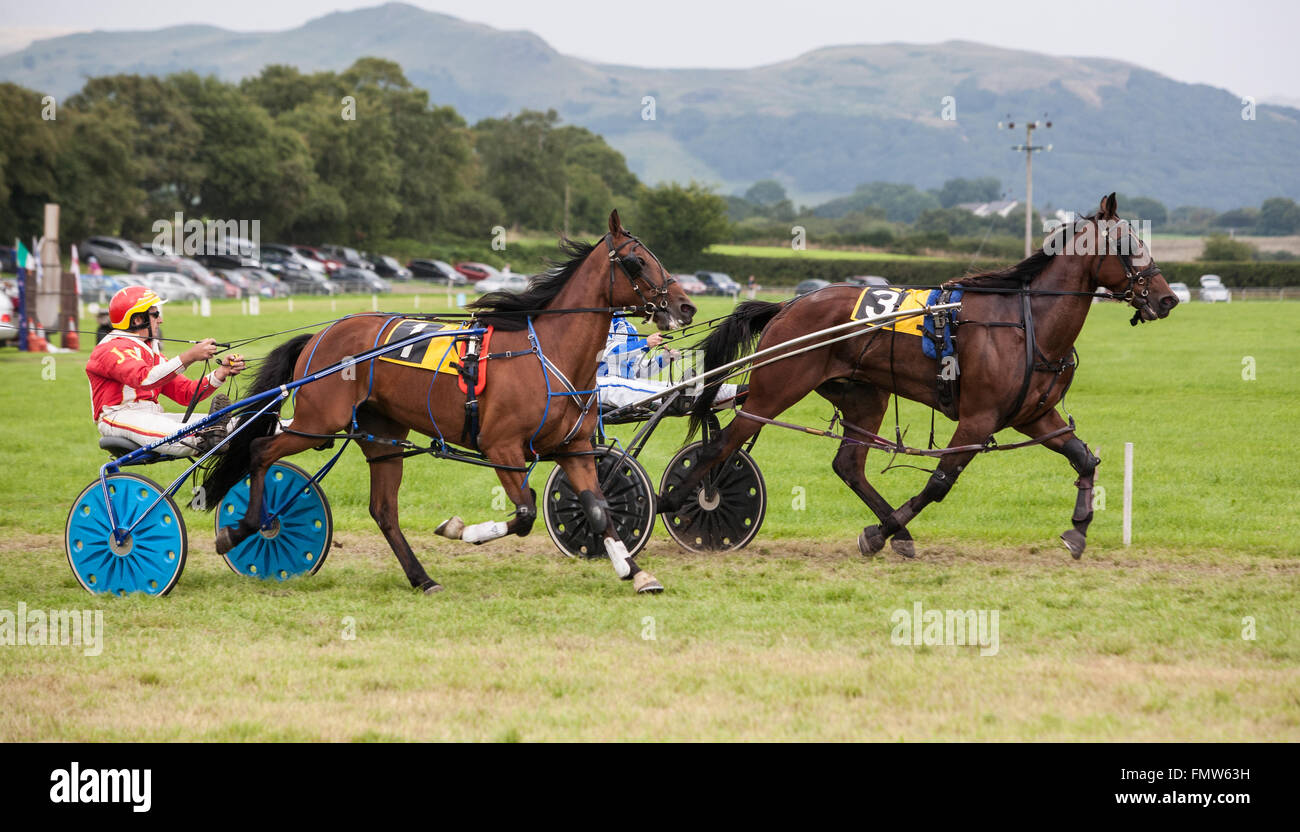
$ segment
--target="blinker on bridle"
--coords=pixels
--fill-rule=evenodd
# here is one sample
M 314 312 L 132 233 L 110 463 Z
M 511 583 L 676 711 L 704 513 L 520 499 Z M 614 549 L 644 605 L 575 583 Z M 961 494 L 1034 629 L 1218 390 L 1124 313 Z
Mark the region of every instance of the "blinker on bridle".
M 1135 311 L 1134 315 L 1129 324 L 1133 326 L 1146 322 L 1141 313 L 1142 308 L 1134 302 L 1140 299 L 1143 306 L 1149 307 L 1149 285 L 1151 278 L 1162 273 L 1152 260 L 1150 265 L 1140 270 L 1135 270 L 1126 245 L 1118 245 L 1132 236 L 1126 233 L 1117 243 L 1116 256 L 1120 259 L 1128 284 L 1123 294 L 1111 294 L 1114 299 L 1134 305 Z M 1098 228 L 1104 240 L 1109 240 L 1110 230 L 1105 228 L 1098 222 Z M 1097 274 L 1099 274 L 1105 253 L 1098 259 Z M 1127 223 L 1120 221 L 1116 225 L 1124 224 L 1127 229 Z
M 615 247 L 612 234 L 606 234 L 604 239 L 609 250 L 611 307 L 613 298 L 613 287 L 616 268 L 621 267 L 635 292 L 642 302 L 642 311 L 647 322 L 658 312 L 662 311 L 666 313 L 668 309 L 669 286 L 677 281 L 663 268 L 661 263 L 638 238 L 625 232 L 627 240 Z M 657 284 L 643 274 L 644 261 L 629 249 L 627 254 L 620 253 L 626 247 L 633 247 L 638 245 L 654 258 L 665 278 L 661 283 Z M 637 282 L 642 280 L 654 293 L 654 300 L 648 300 Z

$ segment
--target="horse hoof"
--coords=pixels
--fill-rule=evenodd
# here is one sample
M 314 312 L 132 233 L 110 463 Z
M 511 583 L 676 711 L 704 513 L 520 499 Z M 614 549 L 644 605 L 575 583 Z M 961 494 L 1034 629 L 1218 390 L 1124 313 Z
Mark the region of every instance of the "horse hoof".
M 1086 547 L 1086 537 L 1075 529 L 1069 529 L 1061 535 L 1061 539 L 1074 559 L 1080 559 Z
M 234 548 L 236 544 L 232 538 L 231 527 L 222 527 L 217 531 L 215 541 L 216 552 L 222 555 L 226 554 Z
M 885 543 L 885 539 L 881 533 L 878 526 L 865 527 L 858 539 L 858 545 L 861 553 L 866 556 L 870 556 L 879 552 L 883 547 Z
M 451 539 L 461 540 L 465 525 L 464 521 L 458 516 L 452 516 L 441 524 L 435 530 L 435 534 Z
M 656 594 L 664 592 L 664 587 L 648 572 L 642 570 L 633 577 L 633 584 L 635 589 L 638 594 Z
M 915 558 L 915 553 L 914 541 L 910 540 L 901 540 L 896 537 L 891 540 L 891 546 L 894 552 L 899 555 L 906 558 Z
M 436 582 L 431 582 L 430 584 L 424 587 L 422 591 L 426 595 L 430 595 L 444 591 L 444 587 Z

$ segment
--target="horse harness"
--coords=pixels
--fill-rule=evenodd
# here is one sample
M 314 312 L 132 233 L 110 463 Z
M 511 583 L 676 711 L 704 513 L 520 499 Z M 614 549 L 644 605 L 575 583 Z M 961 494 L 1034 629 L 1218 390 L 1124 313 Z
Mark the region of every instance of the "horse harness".
M 580 411 L 577 419 L 560 444 L 568 445 L 579 431 L 589 411 L 598 400 L 598 390 L 579 390 L 555 364 L 545 355 L 529 317 L 528 326 L 530 349 L 490 353 L 479 358 L 482 335 L 461 336 L 468 344 L 463 364 L 453 364 L 460 375 L 466 392 L 466 416 L 460 442 L 478 451 L 479 421 L 477 387 L 480 360 L 513 358 L 533 354 L 539 357 L 547 387 L 547 406 L 534 437 L 541 431 L 549 414 L 550 399 L 556 395 L 572 398 Z M 615 246 L 612 233 L 604 236 L 610 266 L 609 305 L 606 309 L 574 310 L 570 311 L 595 311 L 626 312 L 630 307 L 615 307 L 612 301 L 617 271 L 621 267 L 642 304 L 639 309 L 647 321 L 655 314 L 668 308 L 669 287 L 676 282 L 658 260 L 638 238 L 625 232 L 627 239 Z M 646 262 L 632 251 L 638 245 L 653 258 L 666 278 L 657 284 L 641 273 Z M 637 281 L 643 281 L 652 292 L 652 297 L 648 300 Z M 562 391 L 553 394 L 550 379 L 553 375 Z M 471 319 L 468 329 L 478 328 L 477 319 Z

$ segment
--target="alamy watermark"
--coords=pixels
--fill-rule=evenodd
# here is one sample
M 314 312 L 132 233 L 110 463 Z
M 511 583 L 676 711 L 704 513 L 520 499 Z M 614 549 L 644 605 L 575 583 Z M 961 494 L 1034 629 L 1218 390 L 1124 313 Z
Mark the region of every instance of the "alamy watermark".
M 201 255 L 236 255 L 259 260 L 260 244 L 260 220 L 202 220 L 191 218 L 187 220 L 182 212 L 176 212 L 172 219 L 160 219 L 151 224 L 155 236 L 151 245 L 152 253 L 159 256 L 170 255 L 184 256 Z
M 902 646 L 979 646 L 980 656 L 996 656 L 1000 649 L 999 610 L 971 610 L 935 609 L 923 610 L 922 602 L 916 601 L 911 611 L 900 608 L 891 613 L 890 621 L 894 625 L 890 639 L 892 644 Z
M 25 602 L 19 602 L 16 612 L 8 609 L 0 609 L 0 646 L 81 646 L 85 656 L 99 656 L 103 650 L 103 610 L 29 610 Z

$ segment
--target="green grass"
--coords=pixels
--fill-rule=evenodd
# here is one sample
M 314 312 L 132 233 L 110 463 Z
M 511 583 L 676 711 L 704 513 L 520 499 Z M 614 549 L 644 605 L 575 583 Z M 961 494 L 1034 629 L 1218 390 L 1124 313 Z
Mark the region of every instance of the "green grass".
M 883 252 L 831 249 L 807 249 L 797 252 L 786 246 L 714 244 L 706 249 L 706 253 L 736 256 L 779 258 L 801 257 L 824 260 L 896 260 L 929 261 L 942 260 L 946 258 Z
M 402 493 L 403 523 L 425 565 L 449 589 L 432 599 L 413 594 L 367 514 L 366 466 L 350 451 L 326 482 L 340 542 L 318 576 L 282 584 L 248 581 L 229 571 L 211 549 L 211 517 L 188 510 L 190 560 L 176 591 L 167 599 L 105 599 L 83 593 L 68 571 L 60 539 L 68 504 L 101 465 L 80 356 L 0 356 L 0 608 L 104 610 L 104 654 L 89 658 L 76 648 L 0 646 L 0 739 L 244 739 L 846 738 L 1107 738 L 1300 739 L 1300 637 L 1294 612 L 1300 596 L 1300 482 L 1284 451 L 1299 426 L 1296 305 L 1263 303 L 1183 306 L 1167 321 L 1130 329 L 1123 309 L 1097 304 L 1079 342 L 1083 365 L 1068 402 L 1084 439 L 1101 450 L 1100 484 L 1108 490 L 1082 562 L 1072 562 L 1056 541 L 1073 507 L 1073 473 L 1062 458 L 1037 448 L 978 457 L 946 500 L 912 522 L 919 558 L 861 558 L 853 542 L 868 513 L 830 470 L 833 442 L 767 429 L 754 450 L 770 490 L 768 520 L 748 550 L 723 556 L 684 554 L 659 527 L 641 560 L 669 589 L 663 597 L 637 598 L 603 563 L 574 563 L 558 556 L 542 532 L 474 548 L 432 537 L 432 528 L 454 511 L 475 521 L 494 518 L 492 472 L 425 459 L 408 462 Z M 187 305 L 168 306 L 167 335 L 229 339 L 369 309 L 368 297 L 264 304 L 260 318 L 241 317 L 235 304 L 217 304 L 212 320 L 196 319 Z M 890 614 L 920 601 L 926 609 L 986 609 L 1000 612 L 1000 651 L 984 658 L 972 647 L 893 645 Z M 1123 442 L 1136 444 L 1134 547 L 1119 542 Z M 893 502 L 919 491 L 926 475 L 906 469 L 880 474 L 886 458 L 872 453 L 867 473 Z M 681 440 L 684 423 L 665 424 L 642 458 L 654 481 Z M 925 443 L 929 411 L 904 403 L 900 415 L 909 443 Z M 785 414 L 788 421 L 822 425 L 830 407 L 815 396 Z M 143 472 L 160 481 L 180 468 L 169 463 Z M 726 301 L 704 300 L 701 316 L 725 312 Z M 413 297 L 387 298 L 385 308 L 412 310 Z M 1241 379 L 1244 356 L 1255 361 L 1256 381 Z M 446 307 L 437 296 L 422 298 L 421 312 Z M 313 468 L 325 458 L 310 452 L 294 460 Z M 1241 638 L 1246 617 L 1255 619 L 1256 639 Z M 345 617 L 354 620 L 355 639 L 344 639 Z M 940 418 L 939 442 L 953 426 Z

